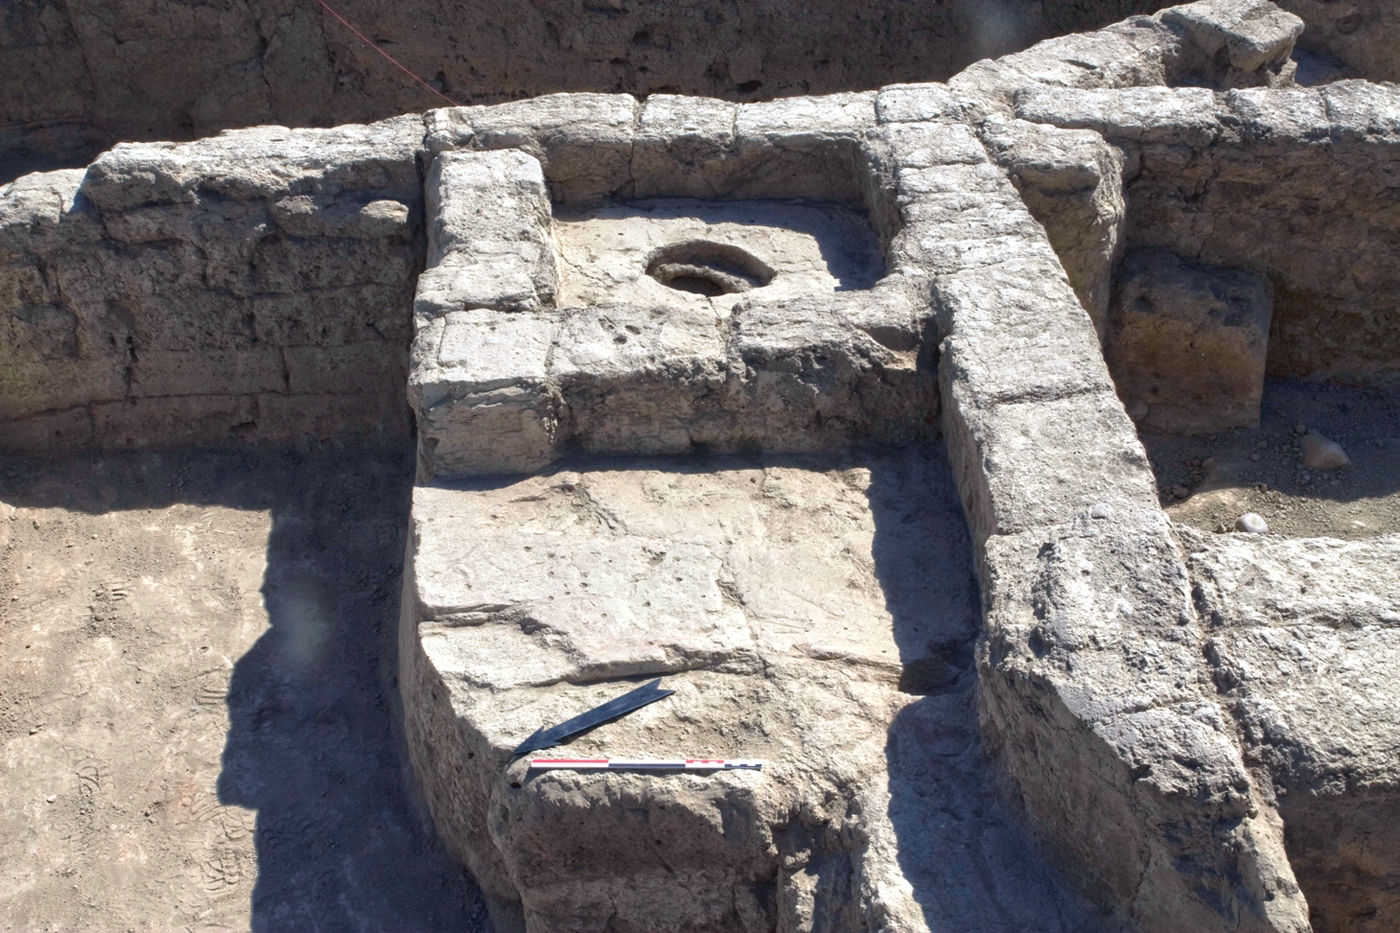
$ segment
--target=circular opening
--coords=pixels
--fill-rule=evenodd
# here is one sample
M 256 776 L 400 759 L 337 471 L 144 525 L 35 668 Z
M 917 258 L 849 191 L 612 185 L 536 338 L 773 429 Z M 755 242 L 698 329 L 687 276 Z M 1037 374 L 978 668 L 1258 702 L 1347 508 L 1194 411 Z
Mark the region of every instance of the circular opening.
M 646 273 L 662 284 L 678 290 L 711 297 L 742 292 L 767 285 L 775 275 L 775 271 L 740 247 L 706 241 L 687 241 L 662 248 L 651 256 Z

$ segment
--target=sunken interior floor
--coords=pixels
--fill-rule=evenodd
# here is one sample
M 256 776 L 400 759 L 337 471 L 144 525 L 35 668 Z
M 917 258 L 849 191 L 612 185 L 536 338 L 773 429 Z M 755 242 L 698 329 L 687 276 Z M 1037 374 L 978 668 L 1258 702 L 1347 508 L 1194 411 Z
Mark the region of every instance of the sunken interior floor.
M 1209 532 L 1231 527 L 1242 512 L 1255 512 L 1264 518 L 1272 532 L 1295 536 L 1325 536 L 1350 539 L 1400 532 L 1400 389 L 1353 387 L 1293 380 L 1269 380 L 1265 387 L 1258 427 L 1199 437 L 1142 436 L 1156 473 L 1164 506 L 1173 519 Z M 1305 469 L 1301 459 L 1299 426 L 1342 444 L 1352 466 L 1324 472 Z

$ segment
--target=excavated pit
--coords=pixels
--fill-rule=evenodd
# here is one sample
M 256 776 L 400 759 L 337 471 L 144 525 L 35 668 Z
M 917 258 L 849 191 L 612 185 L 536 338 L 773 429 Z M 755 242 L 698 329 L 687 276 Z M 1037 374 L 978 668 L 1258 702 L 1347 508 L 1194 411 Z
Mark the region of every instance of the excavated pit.
M 646 264 L 646 274 L 667 287 L 709 297 L 746 291 L 768 285 L 775 272 L 744 250 L 728 244 L 702 240 L 676 242 L 658 250 Z
M 1335 63 L 1292 55 L 1304 23 L 1263 0 L 1207 0 L 975 64 L 947 82 L 745 104 L 673 95 L 567 94 L 322 130 L 259 128 L 186 144 L 121 145 L 85 170 L 28 176 L 0 190 L 0 449 L 19 454 L 170 445 L 330 447 L 416 440 L 416 478 L 400 609 L 400 680 L 409 755 L 440 836 L 483 885 L 499 929 L 1136 929 L 1285 933 L 1393 928 L 1400 715 L 1395 698 L 1394 378 L 1400 353 L 1393 172 L 1400 118 L 1395 87 L 1341 79 Z M 583 753 L 765 756 L 767 772 L 702 776 L 530 774 L 507 753 L 522 736 L 659 673 L 678 695 L 574 740 Z M 133 649 L 119 585 L 99 585 L 83 626 L 104 650 Z M 1343 442 L 1353 466 L 1292 477 L 1298 423 Z M 1216 534 L 1227 512 L 1263 504 L 1275 534 Z M 208 863 L 230 891 L 248 862 L 233 835 Z M 257 824 L 259 868 L 271 873 L 283 836 Z M 6 738 L 31 753 L 45 741 L 41 724 Z M 77 800 L 104 784 L 84 763 Z M 238 835 L 243 817 L 220 810 L 223 832 Z

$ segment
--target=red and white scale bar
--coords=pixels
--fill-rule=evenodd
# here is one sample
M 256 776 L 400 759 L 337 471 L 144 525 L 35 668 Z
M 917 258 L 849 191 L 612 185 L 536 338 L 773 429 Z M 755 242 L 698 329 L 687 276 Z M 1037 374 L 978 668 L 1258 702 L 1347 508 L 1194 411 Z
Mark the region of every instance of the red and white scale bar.
M 530 768 L 535 769 L 561 769 L 585 771 L 606 770 L 700 771 L 733 770 L 762 770 L 763 760 L 687 759 L 603 759 L 532 758 Z

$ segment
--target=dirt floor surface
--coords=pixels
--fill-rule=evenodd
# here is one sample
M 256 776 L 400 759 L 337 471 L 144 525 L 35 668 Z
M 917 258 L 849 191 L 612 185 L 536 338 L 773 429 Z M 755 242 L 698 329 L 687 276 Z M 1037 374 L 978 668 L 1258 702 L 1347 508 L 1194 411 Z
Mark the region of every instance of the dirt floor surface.
M 1210 532 L 1233 529 L 1238 516 L 1251 511 L 1266 519 L 1270 532 L 1297 537 L 1363 538 L 1400 532 L 1400 391 L 1278 380 L 1266 384 L 1259 427 L 1204 437 L 1174 437 L 1147 435 L 1142 438 L 1156 471 L 1163 505 L 1174 520 Z M 1349 467 L 1324 472 L 1305 470 L 1301 458 L 1300 441 L 1306 431 L 1315 431 L 1341 444 L 1353 464 Z
M 51 462 L 0 460 L 0 930 L 485 930 L 480 894 L 433 835 L 406 768 L 397 710 L 395 628 L 412 463 L 404 451 L 312 457 L 234 453 L 129 454 Z

